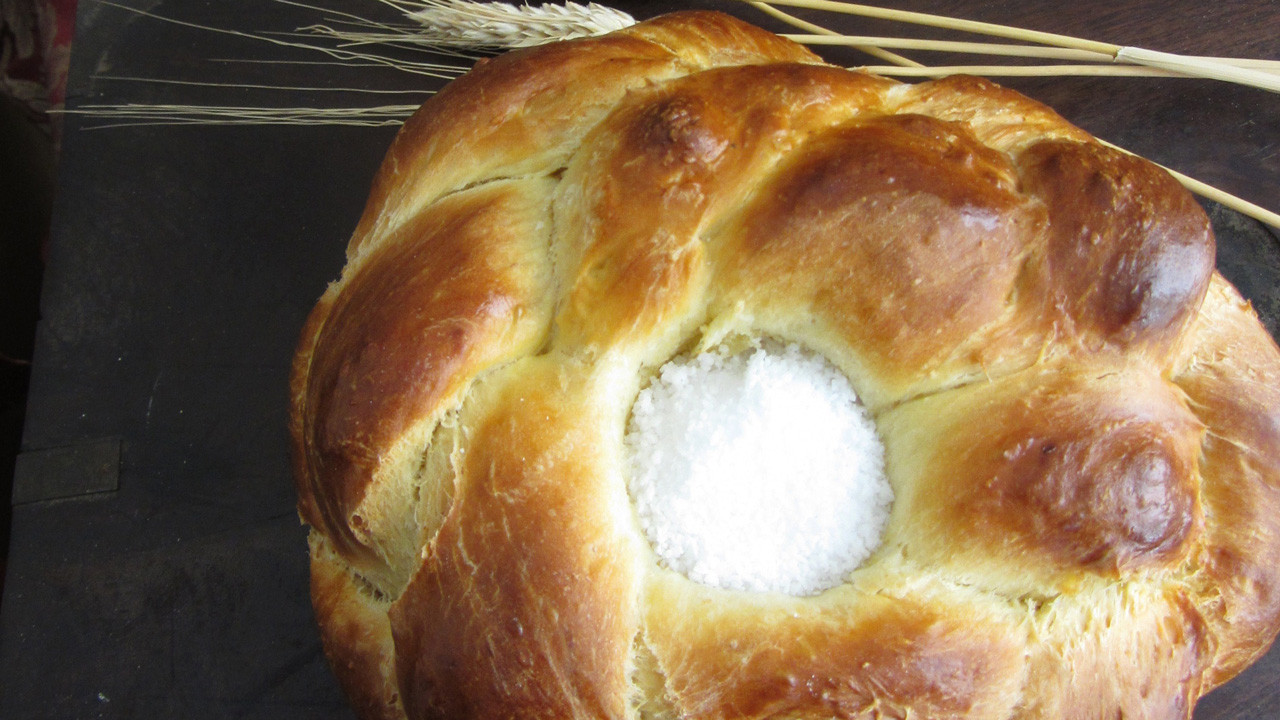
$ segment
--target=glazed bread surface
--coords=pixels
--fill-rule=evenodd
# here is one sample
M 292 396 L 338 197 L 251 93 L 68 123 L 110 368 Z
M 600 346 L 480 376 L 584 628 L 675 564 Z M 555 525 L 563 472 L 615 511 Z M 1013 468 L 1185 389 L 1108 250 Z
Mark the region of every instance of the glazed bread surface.
M 1007 719 L 1188 718 L 1197 699 L 1265 653 L 1280 624 L 1280 352 L 1247 303 L 1214 269 L 1214 238 L 1196 201 L 1159 167 L 1107 148 L 1042 105 L 983 80 L 959 77 L 910 85 L 826 65 L 799 46 L 720 14 L 681 12 L 596 38 L 519 51 L 484 62 L 425 104 L 395 139 L 349 247 L 347 266 L 308 319 L 294 364 L 291 425 L 300 514 L 311 529 L 312 597 L 325 649 L 361 718 L 854 718 Z M 628 495 L 624 435 L 635 396 L 662 364 L 724 343 L 796 343 L 841 369 L 875 420 L 895 501 L 879 549 L 840 585 L 810 597 L 711 588 L 667 569 L 648 545 Z

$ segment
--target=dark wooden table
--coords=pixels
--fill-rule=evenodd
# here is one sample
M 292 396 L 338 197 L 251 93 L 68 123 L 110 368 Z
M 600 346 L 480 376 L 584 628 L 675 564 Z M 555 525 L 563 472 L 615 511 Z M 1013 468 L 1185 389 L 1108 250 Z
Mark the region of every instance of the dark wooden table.
M 396 128 L 240 126 L 107 127 L 103 117 L 69 115 L 23 453 L 19 461 L 11 556 L 0 618 L 0 718 L 351 718 L 322 658 L 308 603 L 305 543 L 289 480 L 285 429 L 287 368 L 302 319 L 342 264 L 344 243 L 359 213 L 372 175 Z M 241 60 L 316 60 L 313 54 L 167 22 L 94 0 L 81 0 L 79 33 L 74 52 L 70 107 L 123 102 L 312 107 L 416 102 L 415 97 L 164 84 L 120 77 L 303 87 L 436 88 L 443 81 L 373 68 L 247 63 Z M 1062 78 L 1001 81 L 1042 100 L 1098 136 L 1263 205 L 1280 207 L 1280 95 L 1216 82 L 1180 79 Z M 1009 0 L 893 1 L 892 5 L 1175 52 L 1280 59 L 1280 6 L 1271 0 L 1134 2 Z M 1253 301 L 1275 334 L 1280 320 L 1280 243 L 1275 230 L 1209 205 L 1220 242 L 1219 266 Z M 314 11 L 264 0 L 121 0 L 130 7 L 214 28 L 287 31 L 315 20 Z M 1254 720 L 1280 717 L 1280 648 L 1200 703 L 1198 720 Z M 618 5 L 641 16 L 690 5 L 723 9 L 775 29 L 784 29 L 748 6 L 726 2 L 632 3 Z M 897 25 L 826 17 L 824 24 L 857 34 L 945 35 Z M 326 6 L 385 13 L 375 0 L 315 0 Z M 844 64 L 867 62 L 853 52 L 832 51 L 828 57 Z

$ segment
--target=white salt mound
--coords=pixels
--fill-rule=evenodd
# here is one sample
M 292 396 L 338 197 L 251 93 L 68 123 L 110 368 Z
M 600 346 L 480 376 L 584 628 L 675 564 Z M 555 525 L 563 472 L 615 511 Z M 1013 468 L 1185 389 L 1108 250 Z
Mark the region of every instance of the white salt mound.
M 710 353 L 667 363 L 636 399 L 626 439 L 631 467 L 630 491 L 643 529 L 662 563 L 695 581 L 724 589 L 811 595 L 839 584 L 878 546 L 893 495 L 883 472 L 883 448 L 871 419 L 845 377 L 826 361 L 792 346 L 778 352 L 759 350 L 732 356 Z

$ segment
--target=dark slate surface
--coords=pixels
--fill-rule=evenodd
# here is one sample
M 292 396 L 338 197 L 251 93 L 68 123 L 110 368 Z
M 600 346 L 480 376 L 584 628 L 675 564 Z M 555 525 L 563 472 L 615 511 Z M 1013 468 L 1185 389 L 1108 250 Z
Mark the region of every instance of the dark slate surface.
M 287 366 L 302 319 L 342 264 L 343 248 L 394 128 L 291 127 L 101 127 L 102 118 L 69 115 L 41 321 L 14 513 L 13 543 L 0 618 L 0 718 L 350 718 L 320 651 L 307 596 L 305 533 L 298 523 L 288 471 L 285 422 Z M 311 86 L 397 88 L 438 87 L 441 81 L 382 70 L 215 61 L 228 58 L 316 59 L 311 54 L 169 23 L 92 0 L 83 0 L 71 85 L 72 107 L 111 101 L 238 105 L 348 105 L 414 102 L 406 97 L 180 86 L 106 79 L 115 76 Z M 1280 184 L 1280 98 L 1208 81 L 1078 79 L 1005 82 L 1049 102 L 1092 132 L 1272 207 Z M 1196 2 L 1078 3 L 955 0 L 893 4 L 1183 52 L 1277 57 L 1280 24 L 1274 4 L 1260 0 L 1207 7 Z M 1275 232 L 1233 213 L 1210 207 L 1219 236 L 1221 268 L 1255 303 L 1275 333 L 1280 322 L 1280 247 Z M 224 29 L 289 30 L 315 19 L 304 9 L 261 0 L 128 0 L 129 7 Z M 1198 720 L 1280 718 L 1279 650 L 1200 704 Z M 640 16 L 678 7 L 677 3 L 619 3 Z M 321 0 L 328 6 L 380 12 L 372 0 Z M 849 20 L 848 32 L 904 32 L 902 28 Z M 706 2 L 755 21 L 763 17 L 742 5 Z M 103 466 L 113 447 L 118 459 L 114 476 Z

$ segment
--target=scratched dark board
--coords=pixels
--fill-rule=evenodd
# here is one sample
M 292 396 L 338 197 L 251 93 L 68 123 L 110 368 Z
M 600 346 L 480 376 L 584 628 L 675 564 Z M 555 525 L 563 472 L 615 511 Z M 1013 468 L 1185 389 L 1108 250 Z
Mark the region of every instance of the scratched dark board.
M 308 602 L 305 536 L 294 511 L 285 433 L 287 367 L 303 317 L 342 264 L 343 248 L 394 128 L 294 127 L 99 127 L 103 119 L 71 114 L 67 126 L 22 463 L 9 568 L 0 615 L 0 718 L 351 718 L 322 657 Z M 124 102 L 316 107 L 411 101 L 339 92 L 215 88 L 108 79 L 113 76 L 307 87 L 437 88 L 443 81 L 385 70 L 239 62 L 246 59 L 317 59 L 307 53 L 161 21 L 92 0 L 81 0 L 80 32 L 74 49 L 71 106 Z M 1138 79 L 1001 80 L 1040 99 L 1095 134 L 1261 204 L 1280 206 L 1280 95 L 1210 81 Z M 1280 58 L 1280 11 L 1273 2 L 923 1 L 892 5 L 1183 53 Z M 1219 266 L 1253 301 L 1275 334 L 1280 320 L 1280 243 L 1273 229 L 1210 205 L 1219 239 Z M 316 20 L 308 10 L 260 0 L 124 0 L 129 7 L 227 30 L 288 30 Z M 1280 718 L 1279 649 L 1200 703 L 1197 720 Z M 951 37 L 948 33 L 822 15 L 821 22 L 850 33 Z M 618 3 L 640 17 L 689 5 L 725 9 L 774 29 L 783 29 L 743 4 L 707 3 Z M 328 7 L 378 12 L 374 0 L 315 0 Z M 867 62 L 852 52 L 833 51 L 828 57 L 851 65 Z

